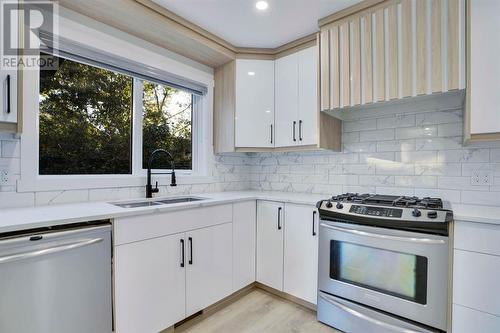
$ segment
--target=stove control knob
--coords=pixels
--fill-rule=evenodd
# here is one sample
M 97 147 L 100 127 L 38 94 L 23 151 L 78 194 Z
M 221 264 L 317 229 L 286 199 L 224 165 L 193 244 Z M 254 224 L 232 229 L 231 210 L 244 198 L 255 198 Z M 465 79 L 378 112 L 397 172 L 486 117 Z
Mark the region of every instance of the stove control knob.
M 330 201 L 329 200 L 326 204 L 327 209 L 328 208 L 332 208 L 333 206 L 332 202 Z
M 339 209 L 343 209 L 343 204 L 339 202 L 336 204 L 336 208 Z
M 437 211 L 429 211 L 427 214 L 428 218 L 434 219 L 437 218 L 438 214 Z
M 415 217 L 420 217 L 421 215 L 421 211 L 416 208 L 412 211 L 412 215 Z

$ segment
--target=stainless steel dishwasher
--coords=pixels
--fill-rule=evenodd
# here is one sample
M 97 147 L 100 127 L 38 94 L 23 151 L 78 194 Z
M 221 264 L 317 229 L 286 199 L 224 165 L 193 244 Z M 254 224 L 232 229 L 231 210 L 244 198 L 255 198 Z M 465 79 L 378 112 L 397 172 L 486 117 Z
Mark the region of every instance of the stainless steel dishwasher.
M 7 333 L 90 333 L 112 332 L 112 275 L 111 228 L 109 224 L 84 223 L 61 229 L 36 230 L 26 234 L 4 234 L 0 240 L 0 332 Z

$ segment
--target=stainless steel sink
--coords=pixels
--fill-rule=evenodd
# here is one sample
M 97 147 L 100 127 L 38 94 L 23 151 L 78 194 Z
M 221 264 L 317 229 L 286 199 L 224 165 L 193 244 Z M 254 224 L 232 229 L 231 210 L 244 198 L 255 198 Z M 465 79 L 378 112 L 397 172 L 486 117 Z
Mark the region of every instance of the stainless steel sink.
M 113 205 L 124 208 L 137 208 L 141 207 L 158 206 L 162 204 L 156 202 L 150 201 L 141 201 L 143 202 L 139 202 L 119 203 L 112 203 Z
M 158 200 L 150 201 L 151 200 L 145 201 L 126 202 L 120 203 L 110 203 L 116 206 L 124 208 L 135 208 L 155 206 L 172 204 L 190 202 L 206 200 L 205 198 L 195 197 L 178 197 L 174 198 L 170 198 Z
M 173 204 L 178 203 L 191 202 L 205 200 L 204 198 L 192 197 L 184 197 L 180 198 L 174 198 L 159 200 L 155 201 L 155 202 L 163 204 Z

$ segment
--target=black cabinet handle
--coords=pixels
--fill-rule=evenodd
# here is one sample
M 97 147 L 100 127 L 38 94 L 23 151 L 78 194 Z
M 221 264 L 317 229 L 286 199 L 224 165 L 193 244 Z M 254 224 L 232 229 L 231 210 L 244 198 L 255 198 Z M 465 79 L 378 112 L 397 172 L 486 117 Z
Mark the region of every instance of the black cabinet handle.
M 11 112 L 11 82 L 10 75 L 7 75 L 6 80 L 7 78 L 7 111 L 6 111 L 9 115 Z
M 293 121 L 293 140 L 294 142 L 297 141 L 296 138 L 296 121 Z
M 315 211 L 313 211 L 312 224 L 312 236 L 316 236 L 317 234 L 315 230 L 315 217 L 317 212 Z
M 302 120 L 299 120 L 299 139 L 300 141 L 304 140 L 302 138 Z
M 278 230 L 281 230 L 282 229 L 281 222 L 281 213 L 282 207 L 279 207 L 278 210 L 277 225 L 278 223 Z
M 273 126 L 271 123 L 270 127 L 271 131 L 271 138 L 270 142 L 272 145 L 273 141 Z
M 188 263 L 191 265 L 193 264 L 193 242 L 192 237 L 190 237 L 188 238 L 190 245 L 190 258 Z
M 181 260 L 180 267 L 185 267 L 185 248 L 184 239 L 182 239 L 180 240 L 181 246 Z

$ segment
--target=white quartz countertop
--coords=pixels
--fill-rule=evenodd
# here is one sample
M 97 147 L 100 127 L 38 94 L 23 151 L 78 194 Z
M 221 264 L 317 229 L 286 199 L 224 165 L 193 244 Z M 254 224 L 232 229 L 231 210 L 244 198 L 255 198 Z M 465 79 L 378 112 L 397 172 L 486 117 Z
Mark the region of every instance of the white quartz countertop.
M 496 206 L 469 205 L 468 205 L 452 204 L 451 207 L 454 213 L 454 221 L 464 221 L 481 223 L 498 224 L 500 225 L 500 207 Z
M 119 207 L 107 202 L 95 202 L 53 205 L 37 207 L 6 209 L 0 210 L 0 233 L 10 232 L 15 231 L 81 222 L 130 216 L 150 214 L 215 205 L 240 201 L 260 199 L 265 200 L 295 203 L 300 204 L 314 205 L 318 201 L 325 198 L 325 195 L 305 194 L 278 192 L 240 191 L 242 192 L 229 192 L 194 194 L 188 196 L 205 198 L 206 200 L 172 204 L 134 208 L 125 208 Z M 112 202 L 126 202 L 141 201 L 141 199 L 114 201 Z M 152 201 L 159 200 L 166 197 L 155 197 Z
M 194 194 L 189 196 L 205 198 L 207 200 L 137 208 L 122 208 L 106 202 L 96 202 L 69 204 L 54 205 L 38 207 L 7 209 L 0 210 L 0 233 L 81 222 L 130 216 L 150 214 L 229 203 L 248 200 L 266 200 L 300 204 L 313 205 L 320 200 L 324 199 L 328 196 L 315 194 L 278 192 L 244 191 L 228 192 Z M 461 205 L 455 204 L 450 207 L 454 212 L 455 220 L 472 222 L 500 224 L 500 207 L 487 206 Z M 121 202 L 140 201 L 141 199 L 125 200 L 114 202 Z M 153 201 L 169 197 L 153 198 Z

